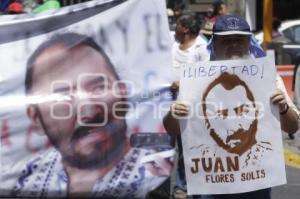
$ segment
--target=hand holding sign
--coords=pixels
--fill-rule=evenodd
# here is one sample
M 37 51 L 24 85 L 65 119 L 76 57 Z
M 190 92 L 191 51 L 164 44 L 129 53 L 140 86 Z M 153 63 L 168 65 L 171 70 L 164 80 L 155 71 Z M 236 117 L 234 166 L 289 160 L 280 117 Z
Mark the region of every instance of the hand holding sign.
M 287 110 L 288 108 L 287 100 L 286 99 L 284 93 L 280 90 L 276 89 L 272 96 L 271 95 L 271 100 L 273 104 L 278 105 L 279 111 L 281 113 Z
M 173 105 L 172 103 L 171 110 L 171 114 L 176 118 L 187 116 L 189 112 L 189 108 L 188 107 L 184 102 L 176 101 Z
M 298 116 L 296 111 L 294 110 L 296 109 L 293 105 L 290 99 L 286 97 L 286 94 L 282 91 L 278 89 L 277 88 L 270 98 L 272 103 L 279 106 L 278 107 L 280 116 L 281 129 L 286 132 L 290 134 L 291 134 L 295 133 L 298 129 L 297 120 L 298 122 Z M 282 81 L 280 78 L 278 81 Z M 290 122 L 290 121 L 294 121 L 295 122 Z

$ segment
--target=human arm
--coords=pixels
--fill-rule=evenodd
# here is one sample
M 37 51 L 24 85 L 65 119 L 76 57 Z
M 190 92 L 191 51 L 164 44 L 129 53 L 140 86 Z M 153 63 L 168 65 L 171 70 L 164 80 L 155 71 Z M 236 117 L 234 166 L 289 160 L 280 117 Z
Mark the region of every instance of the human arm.
M 295 77 L 294 92 L 294 100 L 293 98 L 294 103 L 299 111 L 300 109 L 300 67 L 298 67 L 298 69 L 296 71 Z
M 281 129 L 286 132 L 290 134 L 291 134 L 295 133 L 298 129 L 299 115 L 299 113 L 297 109 L 287 94 L 287 93 L 282 80 L 278 75 L 276 80 L 277 88 L 271 97 L 271 100 L 273 104 L 278 105 L 280 116 Z
M 185 103 L 178 101 L 177 101 L 172 104 L 170 109 L 166 116 L 165 116 L 163 120 L 163 124 L 168 134 L 172 136 L 176 136 L 180 134 L 179 118 L 187 115 L 189 111 L 188 107 Z

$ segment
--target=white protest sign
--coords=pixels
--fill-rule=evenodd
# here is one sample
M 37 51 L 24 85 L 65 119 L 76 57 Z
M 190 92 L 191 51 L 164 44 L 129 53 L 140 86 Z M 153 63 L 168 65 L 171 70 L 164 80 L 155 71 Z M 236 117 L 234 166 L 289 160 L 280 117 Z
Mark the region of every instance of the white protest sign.
M 181 75 L 180 99 L 190 105 L 190 115 L 185 119 L 181 120 L 182 139 L 188 191 L 188 195 L 201 194 L 223 194 L 247 192 L 266 188 L 286 183 L 281 131 L 277 107 L 271 103 L 270 97 L 276 88 L 276 71 L 273 57 L 266 57 L 257 59 L 204 62 L 200 62 L 183 67 Z

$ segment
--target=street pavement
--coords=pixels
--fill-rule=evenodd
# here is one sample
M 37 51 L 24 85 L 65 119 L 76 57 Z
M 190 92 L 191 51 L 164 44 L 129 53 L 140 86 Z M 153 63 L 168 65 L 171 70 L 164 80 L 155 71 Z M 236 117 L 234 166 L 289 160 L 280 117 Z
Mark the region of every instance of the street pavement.
M 272 199 L 299 199 L 300 197 L 300 169 L 288 166 L 286 167 L 287 177 L 287 184 L 282 186 L 274 187 L 272 190 Z
M 290 138 L 286 135 L 288 134 L 283 134 L 283 142 L 285 150 L 285 160 L 287 165 L 300 169 L 300 131 L 298 131 L 298 132 L 294 134 L 295 139 L 288 139 Z
M 272 190 L 272 199 L 299 199 L 300 197 L 300 132 L 298 131 L 295 135 L 295 139 L 289 139 L 287 135 L 283 135 L 283 140 L 285 151 L 286 173 L 287 171 L 287 184 L 282 186 L 274 187 Z

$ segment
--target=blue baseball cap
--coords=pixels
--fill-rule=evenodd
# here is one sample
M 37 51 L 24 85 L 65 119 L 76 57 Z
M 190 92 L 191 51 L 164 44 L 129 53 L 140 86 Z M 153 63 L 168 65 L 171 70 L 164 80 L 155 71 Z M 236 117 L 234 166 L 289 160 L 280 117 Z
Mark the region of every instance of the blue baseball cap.
M 237 15 L 224 15 L 218 17 L 216 22 L 213 27 L 213 34 L 216 35 L 252 35 L 249 24 L 241 17 Z

